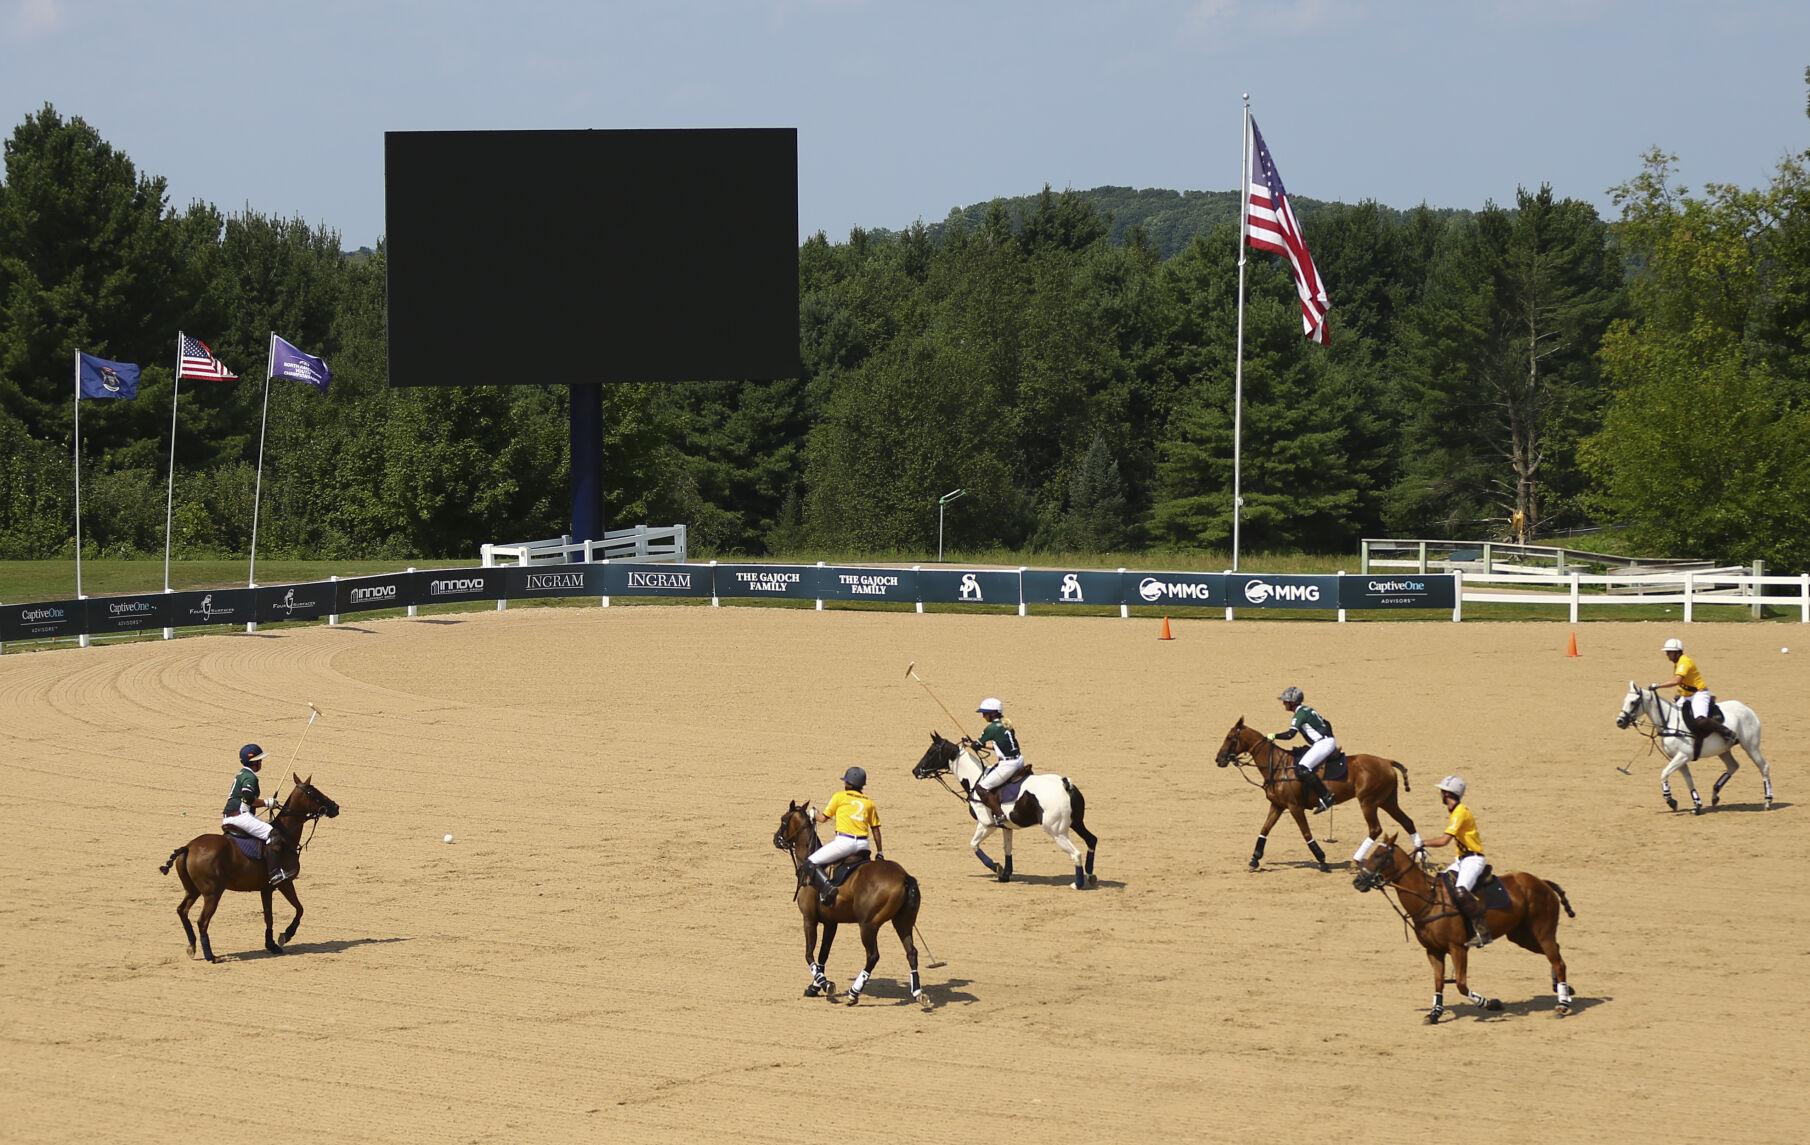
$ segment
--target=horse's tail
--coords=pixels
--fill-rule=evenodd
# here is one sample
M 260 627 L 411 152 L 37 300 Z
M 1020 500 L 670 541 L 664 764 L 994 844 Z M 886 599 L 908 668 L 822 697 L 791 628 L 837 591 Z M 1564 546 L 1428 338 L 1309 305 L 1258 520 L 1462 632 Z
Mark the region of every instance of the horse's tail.
M 1401 762 L 1391 760 L 1391 765 L 1394 769 L 1400 771 L 1401 775 L 1404 792 L 1411 792 L 1407 768 Z
M 1563 889 L 1557 884 L 1549 880 L 1542 880 L 1558 897 L 1567 916 L 1576 918 L 1576 913 L 1573 909 Z
M 1079 788 L 1063 776 L 1063 786 L 1070 799 L 1071 807 L 1070 826 L 1086 843 L 1090 855 L 1098 847 L 1098 839 L 1085 825 L 1084 815 L 1086 807 L 1085 797 Z
M 905 900 L 898 916 L 907 928 L 915 924 L 921 902 L 921 891 L 917 878 L 908 874 L 905 877 Z
M 188 846 L 182 846 L 173 851 L 169 857 L 168 861 L 159 868 L 160 874 L 167 875 L 179 858 L 187 854 Z

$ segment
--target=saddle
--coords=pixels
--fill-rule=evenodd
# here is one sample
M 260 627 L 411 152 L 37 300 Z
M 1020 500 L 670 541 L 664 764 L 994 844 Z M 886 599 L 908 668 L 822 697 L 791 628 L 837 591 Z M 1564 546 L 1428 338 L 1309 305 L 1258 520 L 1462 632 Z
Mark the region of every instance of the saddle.
M 1343 749 L 1338 749 L 1326 760 L 1321 764 L 1318 773 L 1323 781 L 1333 781 L 1346 780 L 1348 776 L 1348 759 Z M 1308 749 L 1305 745 L 1289 749 L 1297 767 Z
M 826 874 L 830 884 L 834 887 L 840 888 L 848 878 L 855 870 L 871 861 L 870 855 L 865 852 L 860 852 L 841 861 L 829 869 Z
M 1493 872 L 1493 866 L 1488 863 L 1471 894 L 1489 910 L 1511 910 L 1513 903 L 1508 888 Z M 1457 901 L 1454 874 L 1448 870 L 1440 876 L 1453 903 Z
M 237 846 L 240 852 L 248 859 L 262 861 L 265 855 L 266 844 L 255 837 L 234 826 L 223 824 L 222 833 Z

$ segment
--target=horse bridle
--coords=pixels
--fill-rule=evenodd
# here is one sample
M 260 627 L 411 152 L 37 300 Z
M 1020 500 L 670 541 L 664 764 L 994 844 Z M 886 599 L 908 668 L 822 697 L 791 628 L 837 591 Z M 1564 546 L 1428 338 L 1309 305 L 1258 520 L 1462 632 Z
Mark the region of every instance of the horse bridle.
M 311 841 L 320 819 L 327 816 L 327 806 L 333 803 L 309 783 L 302 783 L 302 789 L 306 791 L 320 804 L 311 810 L 303 812 L 303 824 L 309 828 L 306 840 L 298 840 L 295 847 L 298 855 Z M 272 820 L 280 819 L 289 801 L 284 800 L 277 805 L 277 811 Z
M 1410 931 L 1444 918 L 1462 914 L 1457 909 L 1430 915 L 1425 918 L 1417 918 L 1389 897 L 1387 890 L 1392 887 L 1398 898 L 1408 893 L 1413 893 L 1430 907 L 1436 905 L 1436 900 L 1432 895 L 1406 891 L 1395 879 L 1398 874 L 1406 874 L 1405 869 L 1398 870 L 1395 863 L 1396 848 L 1392 843 L 1386 852 L 1387 866 L 1363 867 L 1354 881 L 1368 884 L 1359 887 L 1360 891 L 1378 890 L 1383 898 L 1404 922 L 1404 940 L 1410 938 Z M 1440 880 L 1434 875 L 1430 878 L 1437 887 Z
M 942 788 L 966 806 L 974 802 L 972 791 L 965 793 L 951 786 L 948 780 L 953 771 L 953 758 L 942 761 L 942 766 L 934 771 L 920 775 L 914 767 L 914 775 L 919 778 L 934 778 Z M 954 747 L 956 756 L 959 757 L 961 746 L 950 741 Z
M 1227 762 L 1238 769 L 1238 774 L 1245 782 L 1266 791 L 1273 785 L 1277 786 L 1293 777 L 1279 773 L 1279 769 L 1284 769 L 1289 765 L 1281 760 L 1292 759 L 1292 753 L 1270 742 L 1272 751 L 1281 755 L 1273 755 L 1270 763 L 1266 765 L 1258 762 L 1253 748 L 1240 747 L 1237 753 L 1227 754 Z M 1254 768 L 1267 768 L 1268 773 L 1261 782 L 1253 780 L 1243 772 L 1246 766 Z M 1269 742 L 1268 737 L 1262 737 L 1264 742 Z
M 1657 690 L 1637 687 L 1636 691 L 1640 699 L 1633 710 L 1618 717 L 1618 726 L 1625 729 L 1631 727 L 1651 741 L 1655 747 L 1661 737 L 1684 738 L 1694 736 L 1688 729 L 1674 730 L 1659 720 L 1646 716 L 1644 709 L 1644 699 L 1650 693 L 1663 718 L 1667 701 L 1658 695 Z M 1643 718 L 1647 721 L 1652 730 L 1640 726 Z M 1681 705 L 1672 705 L 1672 710 L 1679 711 Z

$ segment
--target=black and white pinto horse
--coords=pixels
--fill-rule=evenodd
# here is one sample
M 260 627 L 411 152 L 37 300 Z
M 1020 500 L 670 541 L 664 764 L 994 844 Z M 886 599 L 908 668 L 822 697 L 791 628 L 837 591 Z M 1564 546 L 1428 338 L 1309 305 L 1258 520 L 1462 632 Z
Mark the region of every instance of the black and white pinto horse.
M 1034 773 L 1020 783 L 1016 778 L 1000 789 L 1001 807 L 1005 817 L 1004 859 L 998 863 L 982 849 L 983 842 L 999 827 L 977 793 L 977 786 L 986 769 L 972 750 L 931 731 L 931 746 L 913 769 L 914 779 L 933 778 L 962 801 L 978 825 L 970 843 L 977 857 L 1002 882 L 1009 881 L 1013 871 L 1013 830 L 1040 826 L 1074 863 L 1074 888 L 1080 890 L 1097 881 L 1094 870 L 1097 837 L 1084 825 L 1085 800 L 1082 792 L 1065 777 L 1051 773 Z M 1086 842 L 1085 858 L 1068 834 L 1071 829 Z M 946 778 L 952 774 L 960 782 L 960 791 L 950 786 Z
M 1631 681 L 1615 725 L 1620 729 L 1638 725 L 1643 718 L 1651 727 L 1638 729 L 1653 739 L 1670 761 L 1660 775 L 1662 796 L 1672 810 L 1679 809 L 1670 787 L 1670 775 L 1681 770 L 1690 793 L 1693 814 L 1701 814 L 1704 809 L 1688 765 L 1692 760 L 1696 741 L 1680 705 L 1664 698 L 1653 688 L 1644 688 Z M 1761 751 L 1761 722 L 1752 709 L 1737 700 L 1718 701 L 1724 724 L 1736 734 L 1733 742 L 1716 733 L 1704 738 L 1702 757 L 1720 756 L 1726 770 L 1713 783 L 1711 807 L 1719 804 L 1722 788 L 1740 767 L 1731 749 L 1738 743 L 1760 771 L 1763 782 L 1765 807 L 1770 810 L 1774 796 L 1768 761 Z

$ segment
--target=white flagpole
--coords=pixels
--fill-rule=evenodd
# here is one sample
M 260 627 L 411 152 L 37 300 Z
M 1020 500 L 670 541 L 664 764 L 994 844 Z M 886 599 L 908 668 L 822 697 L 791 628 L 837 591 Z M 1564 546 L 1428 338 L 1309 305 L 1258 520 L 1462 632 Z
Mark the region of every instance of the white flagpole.
M 263 413 L 261 423 L 257 471 L 254 487 L 254 514 L 248 575 L 248 587 L 255 587 L 255 559 L 258 525 L 259 506 L 261 497 L 261 470 L 268 416 L 268 400 L 270 377 L 273 369 L 275 334 L 272 330 L 267 359 L 267 368 L 263 399 Z M 248 631 L 255 631 L 255 621 L 248 622 Z
M 170 579 L 171 541 L 173 514 L 173 490 L 174 456 L 176 445 L 177 419 L 182 356 L 181 351 L 183 334 L 179 330 L 178 343 L 178 362 L 174 378 L 172 401 L 172 421 L 168 484 L 166 491 L 166 550 L 164 564 L 164 590 L 167 595 L 171 590 Z
M 1238 198 L 1240 219 L 1238 244 L 1238 305 L 1235 374 L 1234 487 L 1232 546 L 1232 569 L 1237 572 L 1240 566 L 1241 484 L 1242 385 L 1242 351 L 1243 347 L 1249 210 L 1251 175 L 1249 168 L 1251 145 L 1249 94 L 1244 92 L 1241 174 Z
M 74 460 L 75 526 L 75 583 L 77 600 L 82 599 L 80 509 L 80 431 L 79 427 L 81 351 L 74 351 L 74 443 L 73 456 Z

